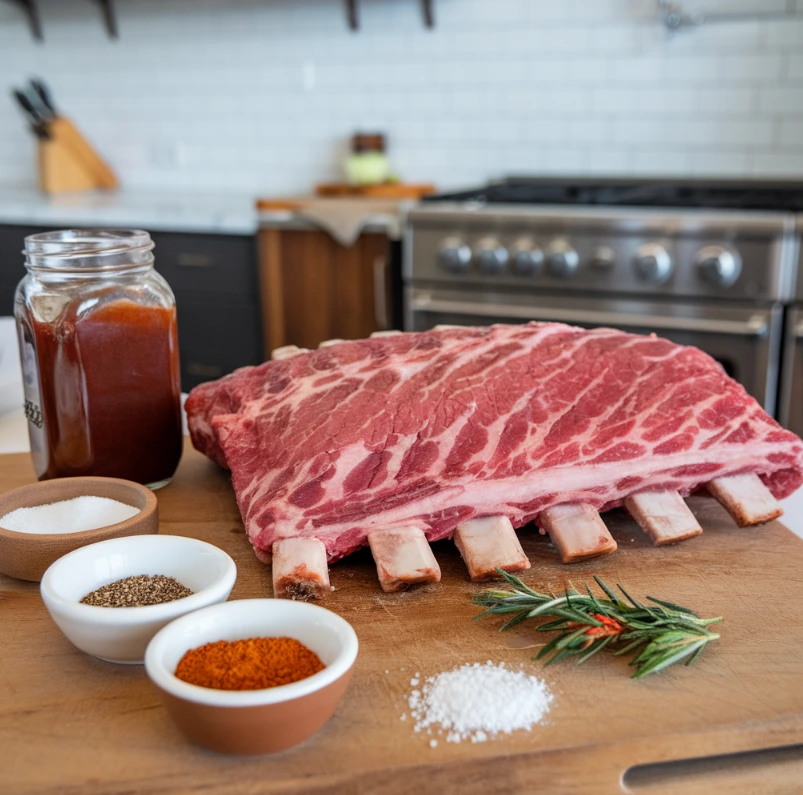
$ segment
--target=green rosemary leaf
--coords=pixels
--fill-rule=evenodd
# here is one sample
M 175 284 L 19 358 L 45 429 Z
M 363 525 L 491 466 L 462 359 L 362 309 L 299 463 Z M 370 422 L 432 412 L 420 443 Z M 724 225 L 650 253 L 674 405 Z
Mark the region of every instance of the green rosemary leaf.
M 479 616 L 496 615 L 504 615 L 508 613 L 530 613 L 529 608 L 525 606 L 513 604 L 511 605 L 507 605 L 503 603 L 490 607 L 482 612 Z
M 550 665 L 558 661 L 562 658 L 568 655 L 568 651 L 565 649 L 560 651 L 550 659 L 546 661 L 545 666 Z
M 614 592 L 596 575 L 594 575 L 594 579 L 610 599 L 612 603 L 616 604 L 619 601 Z
M 584 662 L 607 646 L 609 642 L 613 640 L 613 636 L 609 636 L 604 638 L 599 642 L 592 644 L 588 652 L 579 657 L 577 661 L 579 665 Z
M 566 648 L 577 639 L 582 638 L 587 632 L 587 627 L 581 627 L 572 632 L 571 632 L 563 636 L 556 645 L 556 648 L 562 649 Z
M 500 632 L 504 631 L 526 620 L 529 616 L 527 612 L 522 612 L 510 619 L 500 627 Z
M 622 648 L 615 651 L 612 653 L 617 656 L 623 655 L 648 642 L 648 638 L 644 637 L 639 637 L 632 641 Z
M 523 581 L 514 575 L 507 572 L 500 568 L 495 569 L 499 575 L 516 589 L 520 590 L 529 595 L 538 598 L 546 598 L 546 596 L 535 591 L 526 586 Z
M 579 662 L 584 662 L 606 647 L 616 655 L 637 652 L 629 664 L 636 669 L 633 678 L 639 678 L 662 670 L 682 660 L 689 664 L 698 658 L 705 646 L 721 636 L 707 629 L 708 625 L 722 621 L 721 617 L 703 619 L 693 612 L 674 603 L 646 597 L 652 604 L 646 605 L 633 598 L 621 585 L 617 586 L 627 601 L 620 598 L 595 574 L 595 580 L 608 599 L 597 598 L 586 582 L 585 593 L 578 592 L 570 583 L 565 586 L 563 595 L 544 594 L 528 587 L 516 576 L 499 571 L 512 590 L 496 588 L 474 596 L 473 602 L 486 609 L 479 616 L 495 615 L 512 616 L 500 627 L 503 631 L 531 619 L 545 619 L 536 628 L 539 632 L 558 632 L 539 652 L 535 659 L 549 658 L 545 664 L 551 664 L 567 656 L 576 656 Z
M 703 647 L 708 641 L 702 638 L 693 644 L 687 644 L 677 649 L 672 653 L 668 653 L 654 657 L 650 661 L 646 661 L 638 666 L 636 671 L 631 678 L 636 679 L 642 678 L 651 673 L 656 673 L 692 654 Z
M 617 586 L 620 590 L 630 602 L 635 607 L 645 611 L 649 614 L 650 613 L 649 609 L 640 603 L 628 594 L 628 593 L 621 585 L 617 583 Z
M 661 606 L 681 613 L 685 613 L 698 618 L 697 614 L 689 609 L 670 602 L 664 601 L 650 596 L 646 596 L 647 599 Z
M 557 644 L 560 640 L 562 636 L 559 635 L 551 640 L 541 649 L 535 659 L 540 659 L 548 655 L 555 648 Z

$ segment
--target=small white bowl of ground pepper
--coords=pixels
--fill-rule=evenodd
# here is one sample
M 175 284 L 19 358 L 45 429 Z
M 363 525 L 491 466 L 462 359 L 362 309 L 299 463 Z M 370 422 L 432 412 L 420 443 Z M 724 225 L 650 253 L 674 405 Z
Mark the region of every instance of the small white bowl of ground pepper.
M 147 649 L 145 664 L 147 673 L 157 687 L 165 707 L 182 732 L 193 742 L 221 753 L 249 755 L 272 753 L 288 749 L 310 738 L 332 717 L 346 690 L 358 650 L 358 640 L 351 625 L 335 613 L 313 604 L 281 599 L 245 599 L 215 605 L 177 619 L 156 634 Z
M 110 662 L 123 663 L 143 663 L 148 642 L 166 624 L 185 614 L 227 600 L 236 579 L 236 567 L 231 557 L 215 546 L 192 538 L 165 535 L 117 538 L 82 547 L 58 559 L 45 572 L 40 585 L 43 600 L 52 617 L 68 639 L 82 651 Z

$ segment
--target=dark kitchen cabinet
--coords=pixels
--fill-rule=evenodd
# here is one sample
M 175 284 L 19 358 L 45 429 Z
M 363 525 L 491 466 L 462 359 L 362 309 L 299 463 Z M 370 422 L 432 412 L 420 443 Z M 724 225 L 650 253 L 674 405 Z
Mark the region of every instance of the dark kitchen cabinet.
M 156 267 L 171 286 L 176 296 L 178 316 L 182 387 L 185 392 L 203 381 L 215 379 L 240 367 L 262 362 L 262 330 L 256 250 L 256 238 L 251 236 L 154 232 Z
M 9 316 L 13 314 L 14 308 L 14 296 L 17 285 L 25 275 L 23 248 L 25 236 L 46 230 L 40 228 L 17 225 L 0 225 L 0 316 Z
M 163 232 L 152 232 L 156 268 L 167 280 L 176 296 L 179 332 L 182 390 L 188 391 L 199 383 L 219 377 L 239 367 L 262 362 L 262 326 L 255 236 Z M 16 225 L 0 225 L 0 316 L 13 314 L 13 297 L 16 286 L 25 273 L 22 252 L 24 237 L 51 228 Z

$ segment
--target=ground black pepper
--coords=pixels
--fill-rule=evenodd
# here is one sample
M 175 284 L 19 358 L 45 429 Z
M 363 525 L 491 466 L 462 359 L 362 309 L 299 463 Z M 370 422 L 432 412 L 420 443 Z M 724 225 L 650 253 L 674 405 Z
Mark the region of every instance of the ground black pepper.
M 104 586 L 88 594 L 80 600 L 82 604 L 104 607 L 117 608 L 144 606 L 166 603 L 192 595 L 194 592 L 172 577 L 161 575 L 138 575 L 119 580 Z

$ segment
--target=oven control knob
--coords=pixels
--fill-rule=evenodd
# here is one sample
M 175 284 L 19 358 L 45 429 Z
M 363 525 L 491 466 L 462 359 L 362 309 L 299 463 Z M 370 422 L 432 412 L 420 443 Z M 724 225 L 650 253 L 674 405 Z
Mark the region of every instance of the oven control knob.
M 644 281 L 654 284 L 661 284 L 667 281 L 671 275 L 674 267 L 671 257 L 664 247 L 658 244 L 650 243 L 642 246 L 637 250 L 634 261 L 634 266 L 639 277 Z
M 600 246 L 595 251 L 590 261 L 590 265 L 597 271 L 607 271 L 613 268 L 616 264 L 616 256 L 615 252 L 612 248 L 605 246 Z
M 516 273 L 522 275 L 530 275 L 539 271 L 543 265 L 544 255 L 540 247 L 529 237 L 522 237 L 517 239 L 511 244 L 510 249 L 512 256 L 513 268 Z
M 468 271 L 472 257 L 472 253 L 470 248 L 460 237 L 447 237 L 440 244 L 438 252 L 438 259 L 442 267 L 446 270 L 455 273 L 464 273 Z
M 695 262 L 699 270 L 700 275 L 708 282 L 717 286 L 728 287 L 734 284 L 740 275 L 742 266 L 741 259 L 738 253 L 722 246 L 710 245 L 702 248 L 695 257 Z
M 548 268 L 551 274 L 560 277 L 567 277 L 572 275 L 579 267 L 579 256 L 566 239 L 560 238 L 551 242 L 547 251 L 547 258 Z
M 507 249 L 494 237 L 486 237 L 481 239 L 476 243 L 473 256 L 481 271 L 486 274 L 495 274 L 502 273 L 507 267 L 509 259 L 509 254 Z

